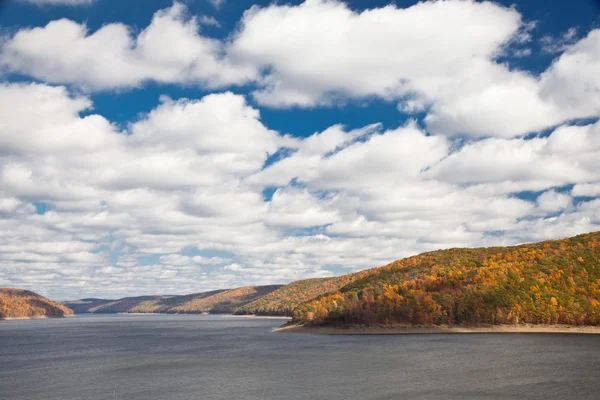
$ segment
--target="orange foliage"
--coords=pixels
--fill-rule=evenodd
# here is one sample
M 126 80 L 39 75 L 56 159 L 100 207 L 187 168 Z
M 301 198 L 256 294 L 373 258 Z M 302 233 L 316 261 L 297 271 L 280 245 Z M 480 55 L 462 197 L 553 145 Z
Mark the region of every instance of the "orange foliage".
M 420 324 L 514 324 L 518 323 L 549 324 L 600 325 L 600 233 L 596 232 L 567 239 L 520 246 L 472 249 L 452 249 L 427 253 L 394 262 L 387 266 L 369 271 L 363 277 L 337 291 L 300 304 L 293 312 L 294 321 L 298 323 L 323 324 L 377 324 L 397 323 Z
M 50 300 L 33 292 L 25 290 L 5 288 L 0 288 L 0 319 L 7 318 L 36 317 L 60 317 L 73 314 L 72 310 L 59 303 Z
M 349 283 L 365 275 L 366 271 L 329 278 L 319 278 L 296 281 L 284 286 L 261 298 L 240 307 L 235 314 L 279 315 L 282 316 L 288 316 L 292 314 L 292 310 L 299 304 L 324 294 L 335 291 Z

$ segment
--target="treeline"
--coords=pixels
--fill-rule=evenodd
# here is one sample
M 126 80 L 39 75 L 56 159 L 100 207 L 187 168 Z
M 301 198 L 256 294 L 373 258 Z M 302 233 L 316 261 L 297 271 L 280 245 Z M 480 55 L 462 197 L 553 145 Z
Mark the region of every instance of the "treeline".
M 59 303 L 50 300 L 33 292 L 19 289 L 4 288 L 0 288 L 0 319 L 7 318 L 40 317 L 60 317 L 73 314 L 72 310 Z
M 471 249 L 453 249 L 430 252 L 398 261 L 378 269 L 334 292 L 300 304 L 293 312 L 293 320 L 297 323 L 320 325 L 327 324 L 410 324 L 423 325 L 454 324 L 545 324 L 600 325 L 600 233 L 596 232 L 558 241 L 550 241 L 520 246 Z

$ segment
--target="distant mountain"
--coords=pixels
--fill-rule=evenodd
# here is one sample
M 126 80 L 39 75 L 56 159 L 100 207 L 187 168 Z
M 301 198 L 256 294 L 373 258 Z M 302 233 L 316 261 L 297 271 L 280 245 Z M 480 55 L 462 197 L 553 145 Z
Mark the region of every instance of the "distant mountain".
M 274 315 L 279 316 L 291 316 L 294 308 L 299 304 L 329 292 L 335 291 L 351 282 L 364 276 L 367 272 L 361 272 L 328 278 L 318 278 L 295 281 L 251 302 L 241 306 L 234 313 L 239 314 Z
M 439 250 L 396 261 L 386 266 L 371 270 L 368 274 L 336 291 L 300 304 L 293 312 L 293 322 L 298 324 L 321 325 L 392 324 L 432 325 L 451 324 L 545 324 L 600 325 L 600 231 L 566 239 L 509 247 Z
M 33 292 L 25 290 L 8 288 L 0 288 L 0 319 L 11 318 L 42 317 L 61 317 L 74 314 L 72 310 L 59 303 L 55 302 Z
M 91 298 L 64 302 L 63 304 L 78 313 L 187 313 L 201 313 L 205 312 L 218 313 L 232 313 L 239 307 L 257 299 L 281 287 L 283 285 L 270 285 L 266 286 L 249 286 L 235 289 L 221 290 L 178 296 L 151 296 L 129 297 L 116 300 L 95 299 Z
M 249 286 L 223 291 L 214 295 L 201 298 L 195 298 L 175 307 L 171 308 L 168 312 L 193 313 L 200 313 L 204 312 L 219 313 L 232 313 L 238 308 L 244 305 L 270 293 L 280 288 L 283 285 L 269 285 L 267 286 Z
M 171 312 L 170 310 L 175 307 L 180 306 L 191 301 L 201 299 L 212 296 L 225 291 L 226 290 L 216 290 L 212 291 L 185 295 L 169 296 L 157 297 L 153 299 L 142 301 L 134 307 L 128 310 L 129 312 L 142 313 L 164 313 Z
M 63 302 L 63 304 L 73 310 L 76 314 L 85 313 L 124 313 L 142 303 L 149 301 L 157 301 L 168 298 L 173 296 L 141 296 L 137 297 L 128 297 L 116 300 L 112 300 L 91 298 Z

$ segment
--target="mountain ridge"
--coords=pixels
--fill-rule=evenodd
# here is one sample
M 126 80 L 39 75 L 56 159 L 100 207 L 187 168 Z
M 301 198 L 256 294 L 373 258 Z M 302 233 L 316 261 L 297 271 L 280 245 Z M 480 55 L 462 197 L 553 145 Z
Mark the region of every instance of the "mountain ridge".
M 185 295 L 164 295 L 148 296 L 126 297 L 114 300 L 89 298 L 62 302 L 66 306 L 72 308 L 76 314 L 83 313 L 198 313 L 233 313 L 238 307 L 255 300 L 283 286 L 284 285 L 265 285 L 263 286 L 246 286 L 238 288 L 216 290 Z

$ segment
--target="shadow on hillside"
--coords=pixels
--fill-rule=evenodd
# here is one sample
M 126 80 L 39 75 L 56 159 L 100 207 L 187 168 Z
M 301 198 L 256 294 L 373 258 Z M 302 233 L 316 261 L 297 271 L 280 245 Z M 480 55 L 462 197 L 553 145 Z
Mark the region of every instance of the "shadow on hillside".
M 39 308 L 44 310 L 44 315 L 46 316 L 50 316 L 55 317 L 64 316 L 64 311 L 58 307 L 49 304 L 43 301 L 37 299 L 33 299 L 29 301 L 29 302 L 31 306 Z

